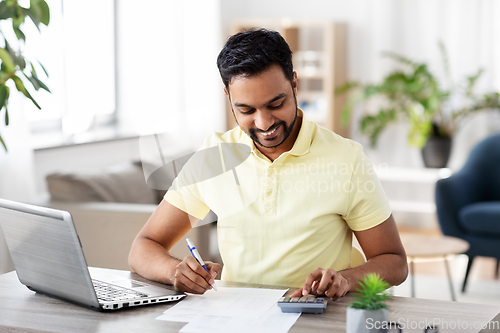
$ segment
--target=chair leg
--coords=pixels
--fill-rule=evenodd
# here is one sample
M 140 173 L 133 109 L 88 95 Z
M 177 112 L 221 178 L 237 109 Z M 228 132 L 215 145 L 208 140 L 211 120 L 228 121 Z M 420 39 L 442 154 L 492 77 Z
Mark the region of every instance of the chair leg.
M 474 256 L 470 256 L 468 262 L 466 270 L 465 277 L 463 283 L 462 289 L 462 293 L 465 292 L 466 285 L 468 277 L 473 261 L 475 257 Z
M 500 258 L 497 258 L 497 261 L 495 275 L 495 279 L 498 279 L 499 275 L 500 262 Z

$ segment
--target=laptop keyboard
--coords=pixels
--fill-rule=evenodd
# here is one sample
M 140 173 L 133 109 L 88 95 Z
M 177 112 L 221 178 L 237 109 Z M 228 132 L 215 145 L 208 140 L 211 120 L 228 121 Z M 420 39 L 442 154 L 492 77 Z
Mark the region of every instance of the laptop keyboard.
M 94 286 L 95 291 L 99 300 L 108 301 L 116 301 L 134 299 L 140 299 L 148 297 L 148 295 L 143 293 L 138 292 L 133 290 L 117 286 L 93 279 L 92 281 Z

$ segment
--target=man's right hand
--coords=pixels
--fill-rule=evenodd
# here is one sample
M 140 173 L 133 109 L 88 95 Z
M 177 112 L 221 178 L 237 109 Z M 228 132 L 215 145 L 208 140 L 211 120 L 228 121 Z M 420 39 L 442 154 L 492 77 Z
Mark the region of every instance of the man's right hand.
M 176 290 L 197 294 L 202 294 L 213 287 L 210 285 L 215 283 L 214 279 L 223 267 L 219 264 L 209 261 L 205 261 L 205 265 L 210 272 L 209 274 L 199 263 L 196 259 L 191 256 L 186 256 L 176 267 L 173 284 Z

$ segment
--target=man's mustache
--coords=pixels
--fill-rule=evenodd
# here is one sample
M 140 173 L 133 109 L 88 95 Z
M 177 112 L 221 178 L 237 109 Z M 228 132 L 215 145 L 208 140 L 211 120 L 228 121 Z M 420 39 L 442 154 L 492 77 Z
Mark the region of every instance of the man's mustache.
M 262 133 L 269 132 L 275 129 L 284 123 L 282 122 L 278 122 L 280 123 L 275 124 L 268 129 L 267 130 L 263 130 L 256 128 L 252 128 L 249 130 L 251 134 L 258 132 Z

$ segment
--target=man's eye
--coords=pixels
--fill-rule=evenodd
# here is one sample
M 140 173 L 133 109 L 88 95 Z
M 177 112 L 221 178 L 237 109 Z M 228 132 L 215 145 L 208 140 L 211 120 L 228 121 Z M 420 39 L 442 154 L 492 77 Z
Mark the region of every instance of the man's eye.
M 254 109 L 250 109 L 248 110 L 240 110 L 240 113 L 244 115 L 247 115 L 253 113 Z
M 285 101 L 284 99 L 282 102 L 276 105 L 269 105 L 268 108 L 272 110 L 278 109 L 282 107 Z

